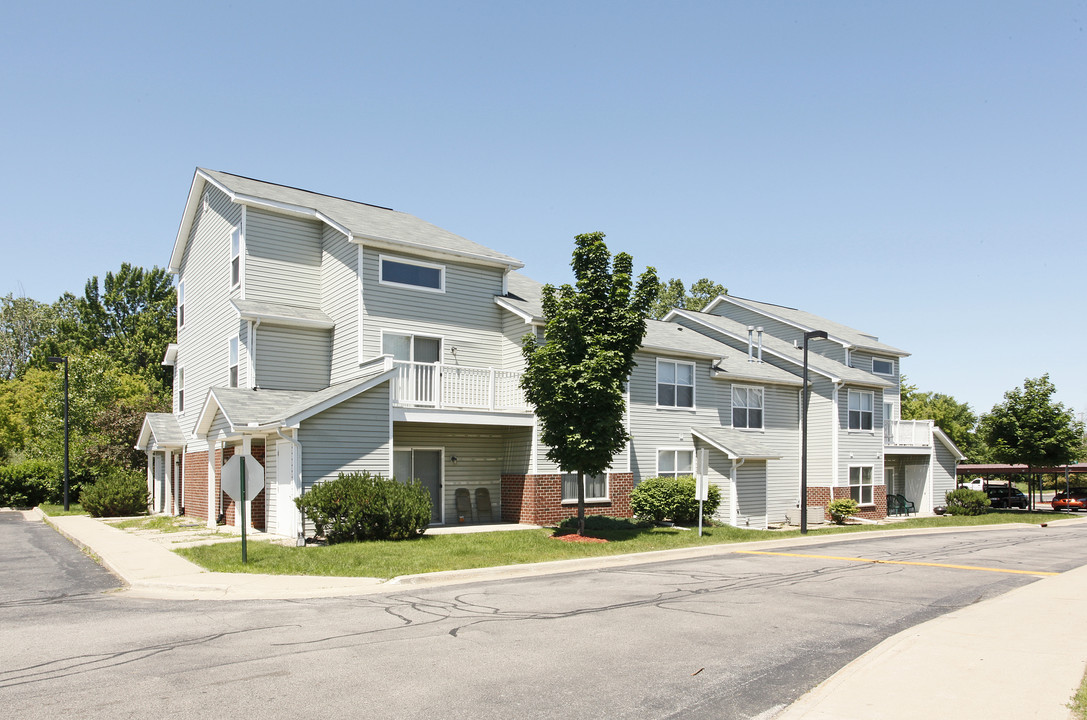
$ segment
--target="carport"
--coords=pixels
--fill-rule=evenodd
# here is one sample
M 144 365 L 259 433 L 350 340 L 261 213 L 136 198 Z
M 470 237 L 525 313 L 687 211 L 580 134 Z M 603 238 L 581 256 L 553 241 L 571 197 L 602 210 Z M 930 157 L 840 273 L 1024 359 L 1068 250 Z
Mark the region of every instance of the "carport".
M 956 468 L 956 477 L 957 483 L 963 482 L 963 476 L 994 476 L 1009 477 L 1027 475 L 1031 509 L 1035 508 L 1034 493 L 1035 483 L 1039 481 L 1039 476 L 1049 474 L 1064 475 L 1066 483 L 1066 488 L 1070 487 L 1070 475 L 1075 474 L 1087 474 L 1087 462 L 1067 465 L 1046 467 L 1033 467 L 1023 464 L 959 464 Z

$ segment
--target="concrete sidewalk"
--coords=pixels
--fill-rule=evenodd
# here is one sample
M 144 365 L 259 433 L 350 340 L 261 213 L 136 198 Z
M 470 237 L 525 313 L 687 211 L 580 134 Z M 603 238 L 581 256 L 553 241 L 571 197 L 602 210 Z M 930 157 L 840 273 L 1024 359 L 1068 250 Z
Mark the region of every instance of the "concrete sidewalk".
M 1087 637 L 1079 631 L 1080 618 L 1087 617 L 1087 570 L 1086 566 L 1056 576 L 1048 577 L 989 600 L 953 612 L 899 633 L 861 656 L 774 717 L 778 720 L 942 719 L 971 720 L 1021 720 L 1031 718 L 1065 720 L 1071 716 L 1067 706 L 1087 667 Z M 707 546 L 655 552 L 405 576 L 392 579 L 257 575 L 207 572 L 157 543 L 86 516 L 44 517 L 54 528 L 90 552 L 126 584 L 126 595 L 167 599 L 285 599 L 357 595 L 395 591 L 408 586 L 432 586 L 516 577 L 527 577 L 731 553 L 735 551 L 834 544 L 858 539 L 856 535 L 784 539 L 734 545 Z M 1008 528 L 1007 525 L 865 533 L 865 538 L 909 533 L 982 532 Z M 1085 518 L 1058 521 L 1064 523 L 1084 523 Z M 41 512 L 31 511 L 28 516 L 42 519 Z

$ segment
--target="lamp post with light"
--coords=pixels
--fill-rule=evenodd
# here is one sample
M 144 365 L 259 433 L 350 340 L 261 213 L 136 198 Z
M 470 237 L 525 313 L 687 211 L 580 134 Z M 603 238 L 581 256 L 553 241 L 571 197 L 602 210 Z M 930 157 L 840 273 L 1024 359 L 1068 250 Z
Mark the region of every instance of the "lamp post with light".
M 63 506 L 65 511 L 69 511 L 69 360 L 67 356 L 59 357 L 51 356 L 46 359 L 51 363 L 57 364 L 64 363 L 64 381 L 63 385 L 64 393 L 64 463 L 63 486 Z
M 802 456 L 800 504 L 801 534 L 807 534 L 807 471 L 808 461 L 807 452 L 808 430 L 808 408 L 810 396 L 810 389 L 808 375 L 808 357 L 809 341 L 813 339 L 828 339 L 828 332 L 821 330 L 815 330 L 804 333 L 803 356 L 803 382 L 802 425 Z

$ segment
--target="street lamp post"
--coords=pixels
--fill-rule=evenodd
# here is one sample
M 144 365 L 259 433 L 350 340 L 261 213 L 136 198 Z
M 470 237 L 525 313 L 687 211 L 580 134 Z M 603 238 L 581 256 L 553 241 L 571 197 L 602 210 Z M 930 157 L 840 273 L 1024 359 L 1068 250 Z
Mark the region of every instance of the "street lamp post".
M 801 534 L 807 534 L 807 475 L 808 459 L 807 452 L 808 430 L 808 408 L 810 396 L 810 389 L 808 375 L 808 358 L 809 340 L 818 338 L 827 339 L 828 332 L 820 330 L 816 330 L 804 333 L 803 356 L 803 396 L 801 420 L 802 426 L 802 456 L 800 504 Z
M 64 367 L 64 462 L 63 485 L 63 506 L 65 511 L 69 511 L 69 360 L 68 356 L 60 357 L 51 356 L 46 359 L 53 364 L 63 363 Z

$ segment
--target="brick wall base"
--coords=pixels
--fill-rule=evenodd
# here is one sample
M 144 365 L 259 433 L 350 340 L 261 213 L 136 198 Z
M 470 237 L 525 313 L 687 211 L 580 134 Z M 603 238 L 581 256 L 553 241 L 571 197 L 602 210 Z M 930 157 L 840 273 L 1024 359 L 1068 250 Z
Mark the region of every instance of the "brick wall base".
M 576 504 L 562 504 L 561 474 L 508 474 L 501 477 L 502 521 L 552 526 L 578 513 Z M 633 475 L 629 473 L 611 473 L 609 477 L 609 500 L 600 502 L 586 502 L 585 515 L 605 515 L 615 517 L 631 517 L 630 496 L 633 486 Z
M 824 506 L 824 518 L 829 521 L 831 516 L 826 511 L 826 507 L 832 499 L 845 499 L 851 497 L 850 487 L 809 487 L 807 492 L 808 506 Z M 886 518 L 886 487 L 882 485 L 874 485 L 873 490 L 874 506 L 863 506 L 857 516 L 868 519 L 877 520 Z
M 208 462 L 208 452 L 186 453 L 184 465 L 185 511 L 186 516 L 204 519 L 217 518 L 222 506 L 227 526 L 235 523 L 235 502 L 221 490 L 221 466 L 236 453 L 234 446 L 215 451 L 215 499 L 209 512 L 207 494 L 208 480 L 207 476 Z M 255 529 L 264 530 L 266 519 L 266 495 L 263 489 L 251 503 L 252 517 L 249 521 L 249 526 Z M 251 454 L 264 466 L 265 446 L 263 442 L 254 441 Z

